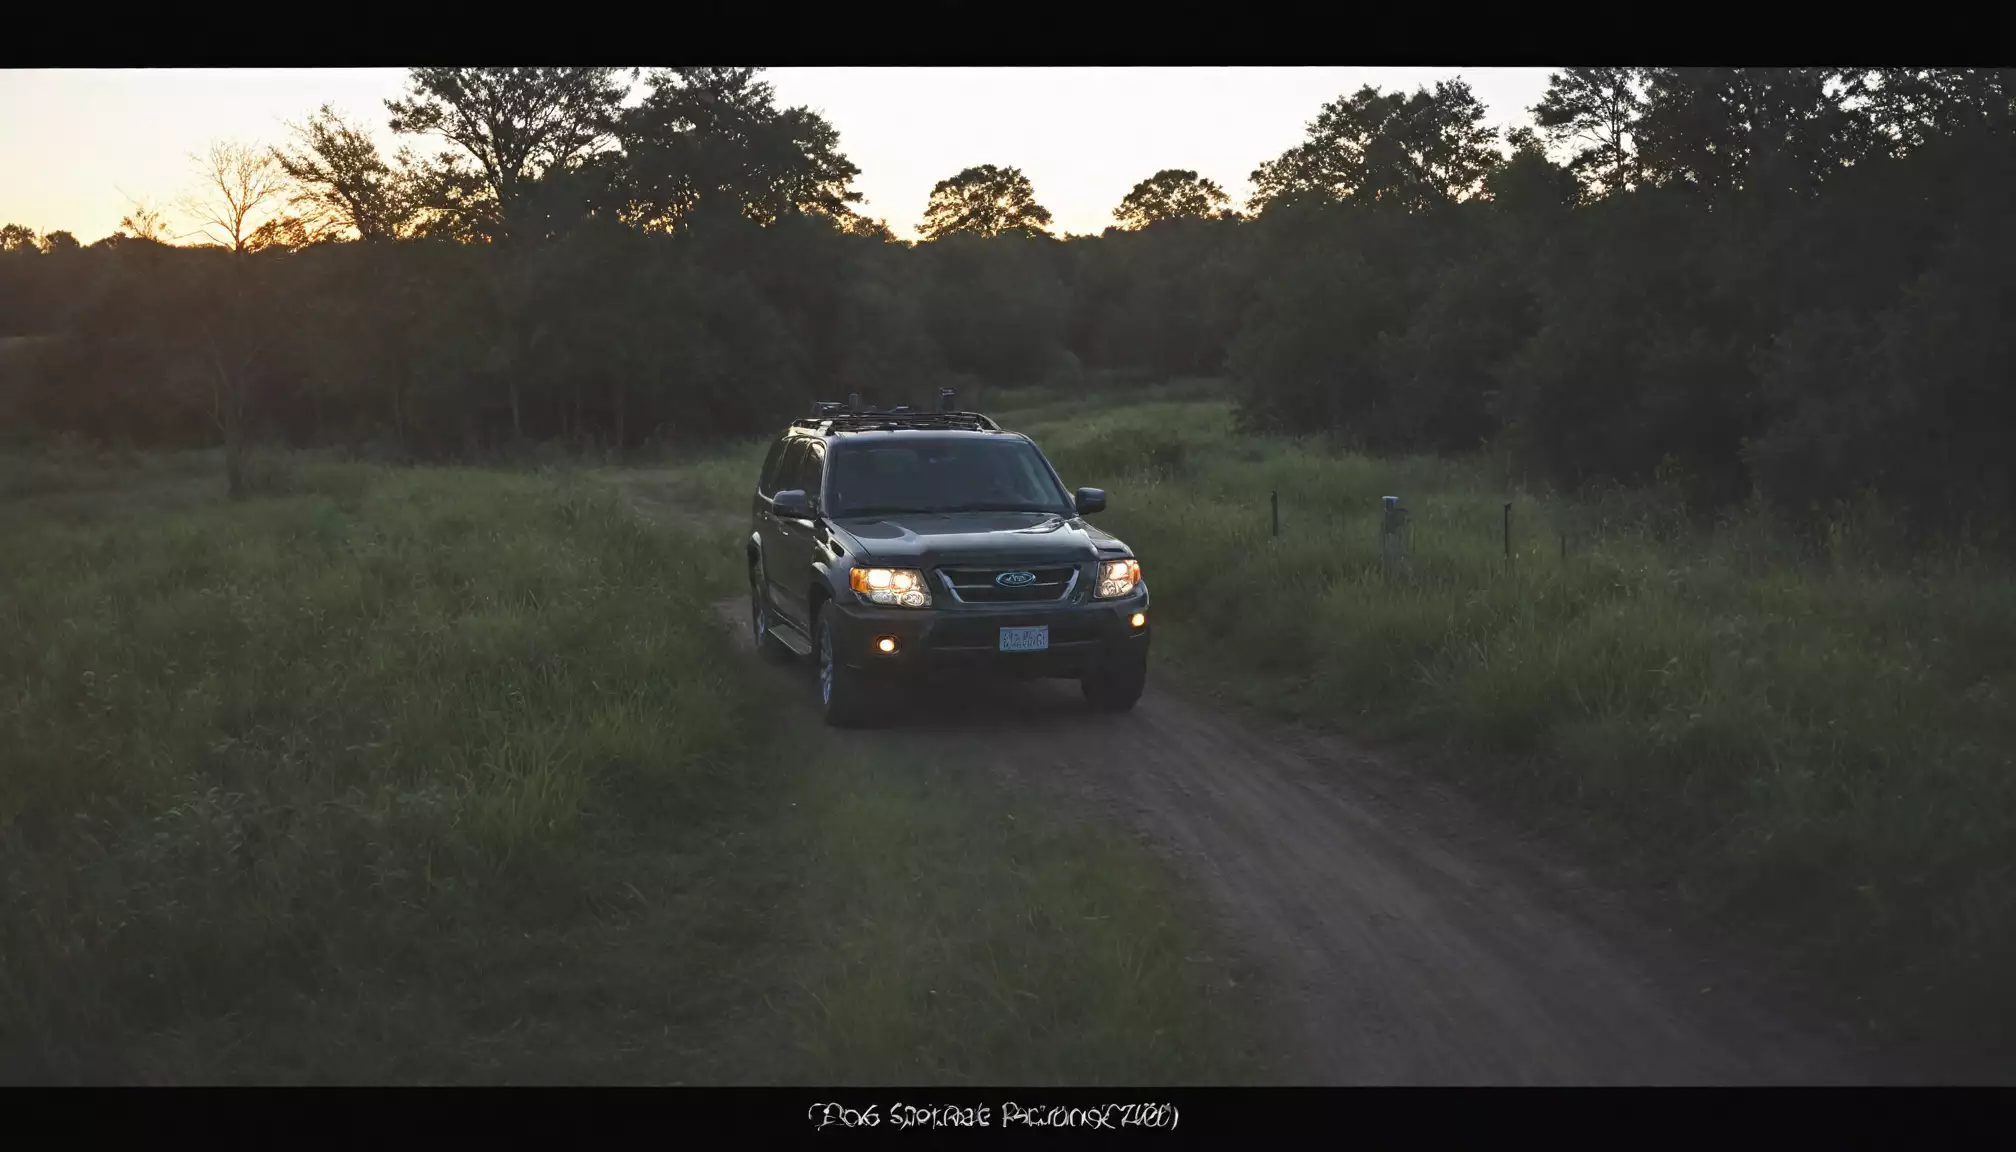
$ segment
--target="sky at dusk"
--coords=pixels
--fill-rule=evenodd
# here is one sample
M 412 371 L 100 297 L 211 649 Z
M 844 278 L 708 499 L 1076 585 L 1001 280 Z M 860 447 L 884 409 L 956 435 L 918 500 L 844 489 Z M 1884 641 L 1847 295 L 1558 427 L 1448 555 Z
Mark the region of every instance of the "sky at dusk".
M 1366 84 L 1407 90 L 1458 75 L 1469 81 L 1496 126 L 1526 124 L 1552 69 L 1502 68 L 777 68 L 763 73 L 785 105 L 810 104 L 839 130 L 841 149 L 863 170 L 855 186 L 867 197 L 861 211 L 912 237 L 933 183 L 971 165 L 1021 167 L 1061 233 L 1097 232 L 1112 223 L 1111 210 L 1136 182 L 1162 168 L 1191 168 L 1216 181 L 1243 204 L 1253 167 L 1299 142 L 1322 104 Z M 167 208 L 195 183 L 191 156 L 216 138 L 281 143 L 289 120 L 298 121 L 324 102 L 375 128 L 388 155 L 404 143 L 429 153 L 440 145 L 430 138 L 397 138 L 385 128 L 384 100 L 404 91 L 404 69 L 151 69 L 143 70 L 0 70 L 0 223 L 21 223 L 41 232 L 68 230 L 86 244 L 113 232 L 136 199 Z

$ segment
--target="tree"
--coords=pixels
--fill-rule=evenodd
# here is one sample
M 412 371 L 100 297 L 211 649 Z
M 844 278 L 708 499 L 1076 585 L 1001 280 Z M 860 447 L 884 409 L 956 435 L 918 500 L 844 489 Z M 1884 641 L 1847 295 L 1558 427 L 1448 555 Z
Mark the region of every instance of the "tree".
M 956 232 L 969 232 L 986 238 L 1016 231 L 1039 233 L 1053 220 L 1050 212 L 1035 201 L 1032 185 L 1020 169 L 982 165 L 968 168 L 936 184 L 931 191 L 920 231 L 927 239 L 939 239 Z
M 276 336 L 273 326 L 258 317 L 269 295 L 253 284 L 252 256 L 286 237 L 289 226 L 277 212 L 285 200 L 284 172 L 270 150 L 239 143 L 219 141 L 199 161 L 205 185 L 184 199 L 184 210 L 198 223 L 198 233 L 227 254 L 228 266 L 196 280 L 201 303 L 195 310 L 194 339 L 209 391 L 212 420 L 224 441 L 228 495 L 235 499 L 245 495 L 243 472 L 247 417 L 257 364 Z
M 62 230 L 46 233 L 40 240 L 40 248 L 43 253 L 53 255 L 72 253 L 81 250 L 81 244 L 72 233 Z
M 1368 86 L 1324 106 L 1303 142 L 1253 172 L 1255 210 L 1277 203 L 1306 198 L 1330 199 L 1361 198 L 1413 209 L 1454 201 L 1474 193 L 1501 158 L 1495 148 L 1496 132 L 1484 124 L 1485 109 L 1460 77 L 1407 96 Z
M 1483 193 L 1495 208 L 1519 217 L 1544 216 L 1547 230 L 1558 228 L 1563 221 L 1563 212 L 1581 199 L 1581 186 L 1571 171 L 1554 164 L 1547 156 L 1537 134 L 1529 128 L 1515 128 L 1507 132 L 1507 141 L 1512 150 L 1510 156 L 1485 179 Z
M 885 219 L 871 218 L 856 212 L 850 212 L 837 222 L 842 233 L 851 236 L 893 243 L 896 238 Z
M 403 154 L 399 171 L 386 163 L 371 135 L 351 125 L 328 104 L 324 104 L 303 123 L 290 125 L 297 144 L 289 150 L 273 149 L 274 159 L 297 186 L 289 202 L 304 219 L 327 219 L 365 239 L 393 239 L 406 233 L 417 214 L 409 154 Z
M 1104 235 L 1014 242 L 1049 221 L 1020 172 L 976 167 L 935 189 L 930 244 L 899 244 L 863 215 L 832 125 L 778 103 L 756 69 L 665 69 L 613 121 L 615 143 L 524 154 L 506 232 L 498 181 L 459 143 L 421 164 L 371 148 L 370 125 L 318 109 L 273 155 L 280 191 L 235 239 L 211 216 L 211 244 L 179 248 L 157 214 L 136 203 L 122 234 L 72 258 L 61 233 L 0 232 L 0 335 L 35 337 L 32 357 L 10 357 L 6 392 L 39 427 L 168 446 L 225 442 L 227 476 L 258 436 L 399 446 L 414 459 L 479 453 L 515 436 L 633 445 L 648 438 L 740 436 L 776 426 L 817 394 L 927 403 L 949 376 L 1006 384 L 1071 377 L 1074 365 L 1146 379 L 1228 372 L 1248 391 L 1242 418 L 1288 431 L 1331 431 L 1378 450 L 1471 450 L 1488 437 L 1556 481 L 1677 479 L 1704 504 L 1756 494 L 1782 511 L 1829 504 L 1873 487 L 1927 526 L 2016 522 L 2016 471 L 2000 463 L 2016 346 L 2005 330 L 2016 251 L 2006 204 L 2016 173 L 2009 69 L 1656 69 L 1620 88 L 1614 70 L 1559 70 L 1535 126 L 1494 140 L 1461 85 L 1349 93 L 1264 173 L 1257 220 L 1230 217 L 1212 182 L 1176 169 L 1143 180 Z M 499 242 L 314 244 L 321 219 L 361 233 Z M 498 106 L 514 140 L 538 118 L 515 96 Z
M 474 170 L 450 154 L 429 165 L 417 183 L 420 199 L 430 217 L 426 230 L 464 238 L 489 237 L 513 243 L 509 264 L 492 268 L 486 283 L 506 333 L 500 342 L 499 367 L 509 400 L 514 438 L 523 438 L 523 391 L 534 347 L 547 332 L 530 311 L 537 275 L 524 243 L 551 232 L 544 218 L 555 197 L 539 195 L 538 183 L 579 163 L 613 139 L 621 101 L 627 90 L 616 68 L 594 67 L 526 68 L 413 68 L 406 98 L 387 101 L 393 132 L 436 135 L 461 148 Z
M 1639 163 L 1649 181 L 1719 196 L 1753 187 L 1808 193 L 1834 173 L 1882 150 L 1881 138 L 1865 107 L 1849 99 L 1860 73 L 1838 68 L 1664 68 L 1646 70 L 1646 108 L 1636 127 Z
M 448 155 L 406 165 L 410 181 L 408 188 L 415 211 L 413 235 L 426 238 L 471 242 L 487 240 L 502 235 L 500 206 L 481 174 L 459 157 Z M 410 153 L 402 150 L 401 156 L 410 159 Z
M 340 240 L 343 226 L 338 220 L 323 214 L 315 213 L 307 215 L 279 215 L 265 221 L 252 235 L 250 247 L 258 252 L 272 249 L 289 251 L 302 249 L 317 244 Z
M 285 199 L 284 173 L 269 151 L 241 143 L 218 140 L 204 156 L 192 157 L 199 164 L 202 185 L 181 202 L 185 212 L 196 222 L 198 236 L 239 256 L 264 246 L 260 230 L 276 216 Z
M 1646 108 L 1639 68 L 1571 68 L 1550 75 L 1548 90 L 1531 112 L 1550 143 L 1575 148 L 1568 166 L 1598 194 L 1624 190 L 1635 184 L 1639 173 L 1630 135 Z
M 1063 344 L 1067 290 L 1043 245 L 989 241 L 973 229 L 953 230 L 913 251 L 915 274 L 925 279 L 921 315 L 948 368 L 998 384 L 1036 378 Z
M 130 212 L 121 219 L 120 232 L 136 239 L 166 244 L 170 238 L 164 215 L 149 203 L 135 201 Z
M 1136 184 L 1113 212 L 1122 229 L 1139 229 L 1157 221 L 1183 217 L 1211 219 L 1224 214 L 1229 199 L 1220 186 L 1192 170 L 1165 169 Z
M 1214 304 L 1237 281 L 1223 266 L 1243 226 L 1235 217 L 1178 215 L 1135 229 L 1110 228 L 1104 236 L 1075 238 L 1067 243 L 1077 257 L 1069 324 L 1069 346 L 1083 363 L 1150 376 L 1212 375 L 1221 368 L 1230 326 Z
M 26 226 L 11 223 L 0 228 L 0 252 L 39 252 L 38 238 L 33 229 Z
M 1949 136 L 1968 128 L 1997 126 L 2006 128 L 2016 110 L 2016 69 L 1945 68 L 1941 69 L 1884 68 L 1850 77 L 1851 92 L 1865 104 L 1870 117 L 1895 153 L 1909 152 L 1938 137 Z
M 227 493 L 234 500 L 246 495 L 244 467 L 254 399 L 270 370 L 269 355 L 289 326 L 280 320 L 288 312 L 274 296 L 282 284 L 271 261 L 283 254 L 232 250 L 219 245 L 193 251 L 166 248 L 161 254 L 176 258 L 145 278 L 144 291 L 157 296 L 157 314 L 144 319 L 157 327 L 149 336 L 158 342 L 171 378 L 183 382 L 182 392 L 205 412 L 210 427 L 222 439 Z
M 686 67 L 651 73 L 646 98 L 620 118 L 619 135 L 625 153 L 626 219 L 650 229 L 681 228 L 702 199 L 721 197 L 750 219 L 768 225 L 793 212 L 813 212 L 851 226 L 852 206 L 862 196 L 850 186 L 860 170 L 838 150 L 838 130 L 809 107 L 777 108 L 772 86 L 756 79 L 756 68 Z
M 506 232 L 528 185 L 549 169 L 566 166 L 610 141 L 626 86 L 618 78 L 623 69 L 603 67 L 528 68 L 415 68 L 410 71 L 408 95 L 387 101 L 394 133 L 435 135 L 461 148 L 476 165 L 481 189 L 496 203 Z M 446 161 L 438 183 L 467 189 L 468 180 L 457 181 L 453 163 Z M 458 198 L 447 197 L 440 202 L 453 205 Z

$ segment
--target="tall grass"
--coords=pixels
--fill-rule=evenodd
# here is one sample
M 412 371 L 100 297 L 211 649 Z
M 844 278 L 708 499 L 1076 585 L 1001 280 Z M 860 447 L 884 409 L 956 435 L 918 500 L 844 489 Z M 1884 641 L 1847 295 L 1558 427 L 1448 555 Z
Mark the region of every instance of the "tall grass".
M 1876 1030 L 2002 1045 L 2016 1030 L 2016 1000 L 2000 978 L 2016 958 L 2016 589 L 2006 570 L 1963 556 L 1918 556 L 1910 564 L 1876 563 L 1894 547 L 1875 523 L 1845 521 L 1819 550 L 1801 545 L 1757 510 L 1698 533 L 1658 491 L 1574 499 L 1523 490 L 1485 460 L 1375 459 L 1304 441 L 1239 436 L 1224 400 L 1155 399 L 1006 410 L 1007 424 L 1038 436 L 1071 484 L 1110 487 L 1112 510 L 1099 519 L 1142 554 L 1158 612 L 1162 652 L 1227 692 L 1265 709 L 1384 737 L 1447 737 L 1455 772 L 1503 806 L 1580 841 L 1636 878 L 1669 884 L 1706 916 L 1769 942 L 1786 963 L 1829 977 Z M 1405 568 L 1388 572 L 1380 559 L 1379 501 L 1391 493 L 1411 510 Z M 1514 501 L 1513 555 L 1504 555 L 1503 503 Z M 1271 492 L 1282 499 L 1281 537 L 1269 537 Z
M 171 1075 L 135 1041 L 225 1029 L 250 995 L 280 1004 L 319 1000 L 322 991 L 391 984 L 479 960 L 480 938 L 508 924 L 522 930 L 566 921 L 597 887 L 593 865 L 650 814 L 714 818 L 724 800 L 712 777 L 752 753 L 747 695 L 716 658 L 721 639 L 693 608 L 693 562 L 631 529 L 605 493 L 518 477 L 449 472 L 389 473 L 351 468 L 323 493 L 79 527 L 37 521 L 8 536 L 8 605 L 0 615 L 0 684 L 5 686 L 0 817 L 9 885 L 5 1006 L 13 1039 L 34 1042 L 33 1061 L 68 1074 Z M 227 1061 L 207 1071 L 234 1077 L 256 1068 Z
M 280 458 L 261 486 L 276 495 L 227 506 L 216 482 L 164 509 L 83 471 L 73 492 L 41 464 L 35 499 L 75 498 L 63 514 L 0 517 L 0 1061 L 14 1079 L 157 1081 L 701 1081 L 1224 1078 L 1239 1066 L 1231 1030 L 1205 999 L 1209 970 L 1184 961 L 1205 948 L 1181 915 L 1131 914 L 1059 934 L 1044 920 L 1101 908 L 1175 908 L 1166 876 L 1123 844 L 1053 825 L 977 780 L 937 781 L 898 766 L 817 755 L 804 728 L 779 719 L 774 687 L 734 654 L 710 604 L 743 587 L 732 528 L 643 522 L 611 487 L 584 475 L 409 470 Z M 1055 1016 L 991 1009 L 1008 987 L 975 977 L 974 956 L 1007 961 Z M 703 490 L 735 465 L 700 462 Z

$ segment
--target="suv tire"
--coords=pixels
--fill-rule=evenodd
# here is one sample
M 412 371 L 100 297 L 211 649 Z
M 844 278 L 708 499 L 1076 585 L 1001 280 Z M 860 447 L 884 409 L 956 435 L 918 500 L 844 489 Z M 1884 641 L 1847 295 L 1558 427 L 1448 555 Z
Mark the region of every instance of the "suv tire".
M 870 691 L 860 670 L 849 667 L 836 657 L 837 644 L 830 614 L 818 610 L 814 620 L 815 651 L 822 720 L 829 726 L 847 728 L 864 726 L 873 718 Z
M 767 601 L 767 581 L 762 562 L 758 560 L 750 566 L 750 594 L 752 637 L 757 655 L 769 661 L 783 664 L 793 654 L 771 631 L 772 616 Z
M 1131 710 L 1138 701 L 1145 687 L 1147 662 L 1145 652 L 1137 655 L 1128 655 L 1111 662 L 1102 660 L 1081 678 L 1081 689 L 1085 699 L 1096 710 L 1119 713 Z

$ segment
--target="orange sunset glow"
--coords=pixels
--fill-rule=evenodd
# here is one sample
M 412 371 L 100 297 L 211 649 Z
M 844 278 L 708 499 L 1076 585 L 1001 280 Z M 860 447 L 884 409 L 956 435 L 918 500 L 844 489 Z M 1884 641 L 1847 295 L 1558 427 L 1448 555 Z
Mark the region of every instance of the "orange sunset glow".
M 764 71 L 781 104 L 811 106 L 835 123 L 843 148 L 859 167 L 863 214 L 885 220 L 899 236 L 912 236 L 933 183 L 973 163 L 1013 163 L 1028 174 L 1062 233 L 1095 233 L 1112 224 L 1112 207 L 1143 174 L 1172 166 L 1197 170 L 1243 201 L 1252 168 L 1295 142 L 1323 103 L 1366 84 L 1406 89 L 1461 75 L 1501 127 L 1530 123 L 1528 108 L 1546 88 L 1545 68 L 777 68 Z M 404 144 L 430 149 L 439 143 L 399 137 L 388 129 L 384 101 L 404 91 L 404 69 L 178 69 L 20 70 L 0 72 L 0 217 L 44 232 L 64 230 L 88 244 L 114 231 L 137 200 L 168 212 L 198 179 L 191 157 L 217 139 L 284 144 L 288 128 L 326 102 L 372 132 L 388 155 Z

